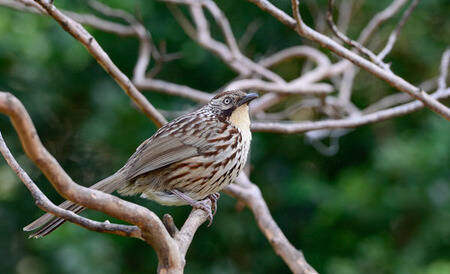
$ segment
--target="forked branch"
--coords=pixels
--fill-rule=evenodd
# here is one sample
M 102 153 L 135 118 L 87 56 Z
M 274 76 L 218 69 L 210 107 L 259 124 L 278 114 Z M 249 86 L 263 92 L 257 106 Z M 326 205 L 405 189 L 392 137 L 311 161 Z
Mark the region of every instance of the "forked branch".
M 112 224 L 107 222 L 97 222 L 79 216 L 71 212 L 57 207 L 48 200 L 15 161 L 5 144 L 3 138 L 0 138 L 0 150 L 11 167 L 18 175 L 30 191 L 36 200 L 37 205 L 46 211 L 94 231 L 105 232 L 142 239 L 154 248 L 158 256 L 159 262 L 159 267 L 160 272 L 181 273 L 185 264 L 184 258 L 187 250 L 197 229 L 207 218 L 207 214 L 201 210 L 193 210 L 180 231 L 171 236 L 162 222 L 153 212 L 146 208 L 106 193 L 81 186 L 74 182 L 42 144 L 38 136 L 35 128 L 27 112 L 19 100 L 11 94 L 6 92 L 0 92 L 0 112 L 6 114 L 10 119 L 18 134 L 23 147 L 28 157 L 38 166 L 61 196 L 73 202 L 88 208 L 99 211 L 134 225 L 132 226 Z

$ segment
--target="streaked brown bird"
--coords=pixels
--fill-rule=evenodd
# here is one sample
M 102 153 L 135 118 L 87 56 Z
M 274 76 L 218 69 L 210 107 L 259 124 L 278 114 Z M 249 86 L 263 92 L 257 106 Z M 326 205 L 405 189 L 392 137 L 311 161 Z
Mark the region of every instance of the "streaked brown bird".
M 130 195 L 141 194 L 141 197 L 153 200 L 164 205 L 190 205 L 195 208 L 200 208 L 208 213 L 210 224 L 216 209 L 216 203 L 219 196 L 218 192 L 234 181 L 244 166 L 246 162 L 251 140 L 250 123 L 248 108 L 248 103 L 259 96 L 254 93 L 245 93 L 241 91 L 226 91 L 216 95 L 208 104 L 194 112 L 180 116 L 162 127 L 151 137 L 141 144 L 123 167 L 111 176 L 95 184 L 90 188 L 109 193 L 116 191 L 123 195 Z M 29 237 L 42 238 L 57 228 L 66 221 L 47 213 L 24 228 L 25 232 L 40 229 Z M 86 208 L 65 200 L 60 207 L 79 213 Z M 207 199 L 211 200 L 212 207 L 207 203 Z

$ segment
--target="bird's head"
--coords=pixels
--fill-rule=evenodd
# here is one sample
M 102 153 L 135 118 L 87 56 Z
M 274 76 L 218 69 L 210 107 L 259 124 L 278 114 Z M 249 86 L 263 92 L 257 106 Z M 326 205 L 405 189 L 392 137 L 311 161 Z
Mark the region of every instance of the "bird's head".
M 249 127 L 250 123 L 249 115 L 248 110 L 248 104 L 254 99 L 259 96 L 255 93 L 246 93 L 242 91 L 237 90 L 233 91 L 225 91 L 218 94 L 212 99 L 208 104 L 217 115 L 221 119 L 228 121 L 234 125 L 243 129 Z

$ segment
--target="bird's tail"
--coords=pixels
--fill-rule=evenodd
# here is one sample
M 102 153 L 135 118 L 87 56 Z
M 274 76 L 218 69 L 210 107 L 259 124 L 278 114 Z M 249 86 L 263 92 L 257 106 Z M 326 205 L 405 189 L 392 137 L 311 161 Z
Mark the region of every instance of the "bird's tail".
M 61 218 L 55 216 L 49 213 L 47 213 L 23 228 L 24 231 L 33 231 L 39 229 L 28 237 L 40 238 L 45 236 L 50 233 L 56 229 L 66 221 Z M 111 193 L 116 190 L 120 189 L 126 182 L 125 175 L 120 171 L 100 181 L 94 185 L 89 188 L 102 191 L 106 193 Z M 58 206 L 64 209 L 72 211 L 77 214 L 81 213 L 85 208 L 70 201 L 66 200 Z

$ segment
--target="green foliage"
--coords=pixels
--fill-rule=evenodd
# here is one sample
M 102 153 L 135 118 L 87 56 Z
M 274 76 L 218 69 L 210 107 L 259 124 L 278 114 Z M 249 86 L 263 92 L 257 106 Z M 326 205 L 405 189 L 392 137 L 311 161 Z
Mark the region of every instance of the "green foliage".
M 332 157 L 323 156 L 302 141 L 301 135 L 255 134 L 251 154 L 252 180 L 259 185 L 275 219 L 294 245 L 303 250 L 308 261 L 321 273 L 404 273 L 447 274 L 450 270 L 450 124 L 429 111 L 425 110 L 419 113 L 369 126 L 358 128 L 341 139 L 339 154 Z M 0 90 L 9 90 L 21 99 L 33 119 L 43 143 L 73 178 L 82 185 L 90 185 L 119 168 L 139 144 L 155 131 L 154 125 L 133 107 L 129 99 L 83 48 L 51 19 L 0 8 Z M 50 236 L 40 240 L 28 240 L 21 228 L 41 214 L 34 204 L 30 195 L 1 158 L 0 175 L 0 273 L 133 273 L 155 272 L 157 259 L 152 249 L 140 241 L 91 232 L 67 223 Z M 235 200 L 223 195 L 219 203 L 219 210 L 212 227 L 200 227 L 187 256 L 186 273 L 286 273 L 290 270 L 275 253 L 259 230 L 249 210 L 236 211 Z M 175 21 L 163 3 L 155 1 L 114 1 L 107 2 L 112 6 L 138 13 L 156 42 L 167 41 L 168 52 L 181 52 L 185 58 L 167 64 L 158 77 L 212 92 L 235 76 L 222 62 L 189 39 Z M 446 0 L 423 1 L 406 25 L 389 59 L 393 64 L 393 69 L 415 85 L 436 75 L 441 54 L 450 43 L 450 8 Z M 235 35 L 240 38 L 249 22 L 259 20 L 261 27 L 245 50 L 246 54 L 255 59 L 286 47 L 301 44 L 301 39 L 278 21 L 246 1 L 216 1 L 229 19 Z M 137 41 L 89 29 L 115 62 L 127 75 L 131 75 L 137 52 Z M 26 157 L 8 120 L 1 115 L 0 128 L 14 155 L 46 194 L 56 203 L 61 200 L 42 175 Z M 363 106 L 393 92 L 392 88 L 362 71 L 355 84 L 354 97 L 358 105 Z M 391 1 L 364 1 L 348 32 L 355 37 L 372 15 L 386 6 Z M 185 110 L 194 106 L 190 101 L 146 91 L 151 102 L 162 109 Z M 179 226 L 191 210 L 187 207 L 165 207 L 137 198 L 130 199 L 150 208 L 161 217 L 166 211 L 173 215 Z M 274 69 L 288 80 L 300 73 L 303 62 L 289 62 Z M 56 2 L 66 9 L 89 12 L 84 1 Z M 398 20 L 399 15 L 380 29 L 387 36 Z M 272 1 L 289 13 L 289 2 Z M 105 219 L 100 213 L 88 212 L 89 217 Z M 320 1 L 321 8 L 325 8 L 326 1 Z M 305 10 L 305 19 L 312 20 Z

